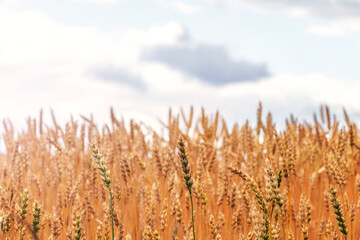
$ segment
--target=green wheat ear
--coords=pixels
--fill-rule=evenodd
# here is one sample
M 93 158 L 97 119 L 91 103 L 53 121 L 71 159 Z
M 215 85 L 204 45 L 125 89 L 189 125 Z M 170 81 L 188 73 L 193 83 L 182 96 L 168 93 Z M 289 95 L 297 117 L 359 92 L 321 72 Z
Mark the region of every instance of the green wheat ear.
M 332 204 L 334 211 L 335 217 L 337 221 L 339 228 L 340 232 L 344 234 L 346 240 L 348 232 L 346 223 L 342 208 L 341 207 L 341 203 L 337 196 L 337 190 L 332 187 L 330 189 L 330 200 L 332 203 Z
M 33 230 L 35 233 L 36 234 L 40 229 L 41 210 L 41 207 L 40 207 L 38 202 L 36 200 L 33 205 L 33 220 L 32 222 Z
M 29 194 L 27 187 L 24 191 L 22 196 L 21 199 L 20 213 L 19 214 L 22 220 L 24 220 L 26 218 L 28 203 L 29 197 L 28 193 Z
M 100 171 L 101 178 L 103 181 L 105 186 L 109 189 L 110 201 L 110 210 L 112 225 L 112 240 L 114 240 L 115 235 L 114 234 L 114 223 L 113 204 L 113 200 L 111 186 L 110 170 L 109 170 L 106 162 L 104 157 L 101 153 L 98 145 L 97 145 L 93 143 L 91 144 L 92 150 L 92 156 L 94 157 L 97 164 L 96 166 Z
M 179 152 L 178 154 L 180 158 L 180 163 L 181 161 L 182 168 L 184 175 L 185 184 L 187 189 L 188 189 L 191 203 L 192 222 L 193 236 L 193 240 L 195 240 L 195 234 L 194 219 L 194 215 L 192 193 L 192 189 L 193 181 L 191 176 L 189 163 L 184 141 L 182 137 L 180 137 L 178 141 L 178 148 Z
M 182 138 L 180 138 L 178 142 L 178 147 L 179 151 L 178 155 L 179 155 L 183 171 L 184 175 L 185 184 L 187 188 L 191 195 L 191 190 L 193 183 L 192 177 L 191 176 L 187 153 L 185 148 L 185 144 Z

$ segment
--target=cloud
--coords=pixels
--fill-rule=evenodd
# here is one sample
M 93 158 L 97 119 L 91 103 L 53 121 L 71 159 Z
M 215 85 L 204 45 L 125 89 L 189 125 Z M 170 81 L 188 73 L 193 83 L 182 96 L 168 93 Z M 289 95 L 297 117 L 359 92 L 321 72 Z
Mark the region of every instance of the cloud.
M 135 68 L 144 67 L 146 60 L 158 61 L 164 65 L 187 73 L 187 79 L 194 77 L 212 84 L 218 85 L 247 80 L 253 80 L 269 75 L 264 65 L 253 64 L 231 58 L 225 48 L 192 42 L 187 31 L 181 24 L 174 22 L 162 24 L 154 24 L 147 30 L 141 30 L 134 28 L 113 32 L 104 33 L 93 27 L 77 26 L 71 26 L 57 22 L 40 12 L 16 10 L 9 8 L 0 5 L 0 29 L 3 34 L 0 40 L 0 64 L 12 67 L 29 64 L 39 66 L 43 65 L 49 68 L 58 68 L 69 69 L 76 68 L 86 73 L 93 68 L 93 76 L 99 80 L 109 80 L 138 89 L 145 89 L 147 77 Z M 130 71 L 137 74 L 130 74 L 123 69 L 134 68 Z M 187 46 L 188 43 L 194 46 Z M 149 50 L 144 52 L 144 48 Z
M 337 20 L 329 24 L 317 25 L 310 26 L 307 31 L 312 34 L 327 37 L 343 37 L 348 35 L 354 32 L 360 32 L 360 20 L 356 19 L 351 19 L 347 20 Z
M 184 14 L 188 15 L 192 15 L 197 13 L 200 11 L 199 7 L 196 6 L 192 4 L 187 3 L 183 1 L 177 0 L 157 0 L 157 3 L 164 7 L 176 10 Z
M 105 65 L 107 66 L 93 67 L 89 68 L 89 74 L 97 78 L 107 81 L 114 81 L 112 82 L 123 84 L 131 87 L 141 91 L 145 91 L 146 89 L 146 84 L 142 78 L 134 73 L 131 72 L 123 67 L 118 67 L 111 65 Z
M 2 3 L 4 5 L 11 5 L 9 6 L 13 5 L 16 5 L 21 1 L 19 0 L 3 0 Z
M 141 61 L 139 57 L 143 48 L 170 45 L 174 44 L 186 35 L 181 25 L 174 22 L 162 24 L 154 24 L 147 30 L 133 28 L 110 32 L 102 32 L 95 28 L 91 27 L 67 25 L 54 20 L 41 12 L 9 7 L 0 3 L 0 82 L 3 92 L 0 97 L 1 118 L 10 117 L 19 126 L 29 114 L 38 114 L 39 109 L 53 107 L 61 121 L 68 118 L 70 114 L 85 114 L 93 112 L 101 124 L 107 119 L 108 109 L 112 106 L 134 117 L 146 114 L 156 120 L 159 106 L 163 107 L 169 105 L 165 103 L 150 106 L 154 101 L 142 102 L 139 89 L 144 89 L 150 80 L 156 91 L 158 80 L 151 77 L 157 73 L 151 65 L 146 66 L 147 75 L 144 81 Z M 161 79 L 172 79 L 176 81 L 176 77 L 167 75 L 166 68 L 162 67 Z M 92 70 L 94 74 L 89 74 Z
M 189 15 L 194 14 L 199 12 L 199 8 L 193 5 L 191 5 L 181 1 L 175 1 L 171 3 L 171 7 L 173 7 L 175 9 L 179 10 L 179 11 Z
M 335 18 L 339 18 L 358 17 L 360 14 L 360 1 L 356 0 L 321 0 L 323 1 L 306 0 L 293 1 L 283 0 L 227 0 L 226 4 L 244 4 L 254 6 L 261 9 L 270 10 L 277 10 L 284 11 L 290 15 L 295 14 L 295 16 L 299 16 L 309 15 L 318 17 L 334 19 Z
M 321 25 L 314 25 L 309 27 L 307 31 L 312 34 L 317 35 L 328 37 L 337 37 L 344 36 L 345 34 L 345 30 L 340 24 L 335 23 L 330 25 L 325 26 Z
M 144 59 L 164 63 L 171 67 L 185 72 L 196 77 L 205 82 L 215 85 L 222 85 L 236 82 L 257 80 L 269 76 L 267 68 L 264 64 L 255 64 L 244 61 L 237 60 L 231 58 L 225 48 L 221 46 L 216 46 L 204 44 L 196 44 L 191 46 L 160 46 L 146 51 L 144 55 Z
M 123 0 L 71 0 L 73 1 L 82 2 L 86 2 L 100 4 L 111 4 L 116 3 L 121 1 Z
M 156 24 L 145 30 L 139 29 L 128 29 L 117 32 L 102 32 L 95 28 L 62 24 L 39 12 L 16 10 L 4 7 L 0 3 L 0 85 L 2 89 L 0 96 L 1 118 L 8 117 L 13 120 L 16 129 L 24 128 L 27 115 L 38 116 L 39 109 L 44 108 L 48 123 L 50 118 L 47 110 L 52 106 L 60 123 L 64 123 L 72 113 L 77 120 L 80 113 L 87 116 L 93 113 L 96 121 L 101 125 L 109 120 L 109 109 L 112 105 L 117 113 L 127 119 L 131 118 L 144 121 L 154 127 L 160 126 L 156 119 L 166 119 L 168 107 L 176 109 L 193 105 L 198 109 L 203 105 L 210 112 L 218 109 L 230 123 L 243 122 L 248 118 L 255 120 L 258 101 L 263 101 L 264 111 L 273 111 L 275 121 L 279 123 L 290 113 L 310 119 L 314 110 L 322 103 L 329 103 L 334 106 L 345 106 L 349 112 L 360 111 L 359 102 L 360 83 L 352 83 L 327 77 L 321 74 L 298 75 L 276 74 L 268 77 L 264 76 L 257 81 L 238 81 L 241 75 L 238 69 L 245 68 L 247 76 L 259 76 L 258 71 L 264 71 L 261 65 L 244 63 L 229 56 L 224 47 L 193 43 L 181 25 L 176 23 Z M 148 61 L 142 55 L 143 49 L 148 49 L 153 57 L 161 57 L 165 60 Z M 212 79 L 212 75 L 221 76 L 229 82 L 225 85 Z M 200 75 L 209 78 L 206 82 L 198 81 Z M 146 91 L 138 91 L 139 86 L 146 86 Z M 190 62 L 189 66 L 181 62 Z M 193 70 L 192 63 L 197 67 Z

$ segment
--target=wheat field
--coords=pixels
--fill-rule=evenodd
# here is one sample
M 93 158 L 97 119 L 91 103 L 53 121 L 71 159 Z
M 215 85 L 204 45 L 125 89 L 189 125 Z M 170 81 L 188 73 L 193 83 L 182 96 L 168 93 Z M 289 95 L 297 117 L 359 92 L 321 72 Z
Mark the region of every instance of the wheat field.
M 247 122 L 242 125 L 228 126 L 219 113 L 207 114 L 203 108 L 197 118 L 192 107 L 189 112 L 176 114 L 169 111 L 168 121 L 162 124 L 167 131 L 165 135 L 132 120 L 129 125 L 117 118 L 111 109 L 111 125 L 99 126 L 91 119 L 83 117 L 81 121 L 70 120 L 62 128 L 54 117 L 50 124 L 43 123 L 42 110 L 38 119 L 28 119 L 26 131 L 17 132 L 9 121 L 4 121 L 2 139 L 5 146 L 0 158 L 0 207 L 1 239 L 103 239 L 145 239 L 149 240 L 198 239 L 206 240 L 249 239 L 360 239 L 360 151 L 356 124 L 352 122 L 344 109 L 344 124 L 340 124 L 331 114 L 328 106 L 322 106 L 311 123 L 302 123 L 292 117 L 286 120 L 286 127 L 280 130 L 276 128 L 270 113 L 262 117 L 262 107 L 259 103 L 256 122 Z

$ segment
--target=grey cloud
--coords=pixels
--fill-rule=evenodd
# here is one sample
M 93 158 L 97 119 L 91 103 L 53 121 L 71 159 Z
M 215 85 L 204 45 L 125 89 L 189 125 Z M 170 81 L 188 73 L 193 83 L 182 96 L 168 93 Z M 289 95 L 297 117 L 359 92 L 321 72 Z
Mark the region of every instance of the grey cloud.
M 232 59 L 224 47 L 202 44 L 198 44 L 193 47 L 167 46 L 161 46 L 145 51 L 142 57 L 146 60 L 162 62 L 173 68 L 180 70 L 197 77 L 204 81 L 214 85 L 221 85 L 234 82 L 258 80 L 260 78 L 269 76 L 267 68 L 264 64 L 255 64 L 244 61 L 236 60 Z
M 360 1 L 358 0 L 302 0 L 235 0 L 239 3 L 243 3 L 251 5 L 255 5 L 264 9 L 273 9 L 288 10 L 292 8 L 299 8 L 305 10 L 309 15 L 316 16 L 326 18 L 335 18 L 360 17 Z
M 126 70 L 124 68 L 107 65 L 109 66 L 97 67 L 91 69 L 96 69 L 90 71 L 92 75 L 103 80 L 116 82 L 119 83 L 127 85 L 134 88 L 138 90 L 145 91 L 146 89 L 146 84 L 143 80 L 143 79 L 138 76 L 137 76 Z

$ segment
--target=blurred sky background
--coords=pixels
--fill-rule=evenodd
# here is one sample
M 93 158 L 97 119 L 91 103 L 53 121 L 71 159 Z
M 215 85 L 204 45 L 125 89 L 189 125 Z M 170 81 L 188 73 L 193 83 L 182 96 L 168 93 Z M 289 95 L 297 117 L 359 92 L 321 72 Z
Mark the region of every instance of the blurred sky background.
M 360 119 L 360 0 L 153 0 L 0 0 L 0 119 L 9 118 L 20 128 L 25 125 L 26 116 L 38 117 L 41 107 L 49 120 L 51 106 L 59 121 L 70 120 L 70 113 L 78 120 L 80 113 L 88 117 L 92 113 L 96 122 L 103 123 L 109 119 L 109 110 L 112 105 L 118 116 L 140 120 L 152 125 L 159 124 L 158 119 L 166 119 L 170 106 L 177 112 L 181 106 L 187 111 L 192 103 L 198 115 L 202 106 L 209 112 L 219 110 L 223 117 L 231 123 L 255 119 L 258 102 L 262 100 L 264 112 L 271 111 L 279 126 L 291 112 L 301 120 L 311 121 L 313 112 L 318 111 L 321 104 L 328 104 L 334 112 L 339 113 L 338 119 L 343 119 L 342 107 L 346 108 L 354 121 Z

